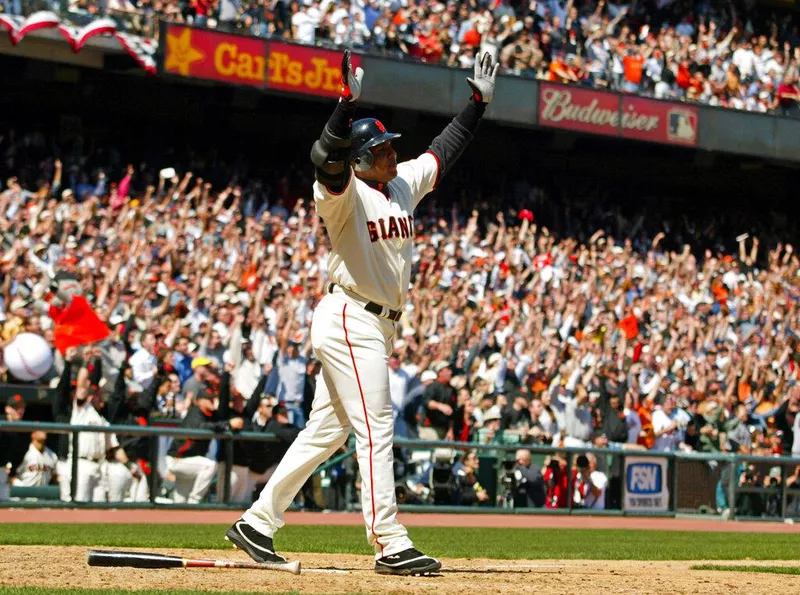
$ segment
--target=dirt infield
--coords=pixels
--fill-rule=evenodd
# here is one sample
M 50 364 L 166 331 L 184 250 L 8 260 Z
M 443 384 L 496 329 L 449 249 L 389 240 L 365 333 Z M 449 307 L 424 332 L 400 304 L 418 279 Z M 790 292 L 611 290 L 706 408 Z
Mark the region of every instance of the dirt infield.
M 565 515 L 442 514 L 402 513 L 401 518 L 404 525 L 411 527 L 417 526 L 436 527 L 499 527 L 538 528 L 621 529 L 641 529 L 646 530 L 781 533 L 800 533 L 800 524 L 788 524 L 768 522 L 752 522 L 724 521 L 695 518 L 671 518 Z M 7 523 L 112 523 L 155 524 L 230 524 L 237 516 L 236 511 L 150 510 L 122 510 L 0 509 L 0 525 Z M 363 524 L 363 517 L 358 513 L 286 513 L 286 523 L 290 525 L 324 525 L 357 526 Z
M 375 593 L 461 595 L 465 592 L 496 593 L 551 593 L 584 595 L 589 592 L 638 593 L 787 593 L 800 591 L 800 577 L 783 575 L 696 571 L 689 570 L 692 562 L 548 561 L 513 561 L 449 559 L 443 560 L 445 567 L 439 575 L 428 577 L 398 578 L 376 575 L 372 569 L 372 560 L 366 556 L 345 555 L 298 554 L 304 569 L 300 577 L 267 571 L 208 569 L 174 570 L 143 570 L 123 568 L 98 568 L 86 566 L 86 547 L 20 546 L 0 546 L 0 586 L 89 587 L 112 589 L 175 588 L 215 591 L 294 591 L 302 593 Z M 247 559 L 244 553 L 195 550 L 159 550 L 188 557 Z M 786 562 L 757 562 L 766 565 L 787 565 Z

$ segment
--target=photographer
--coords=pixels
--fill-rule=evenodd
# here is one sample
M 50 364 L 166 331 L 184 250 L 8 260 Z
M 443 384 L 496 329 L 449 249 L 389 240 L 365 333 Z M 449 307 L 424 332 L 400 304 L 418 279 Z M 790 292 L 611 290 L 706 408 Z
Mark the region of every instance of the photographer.
M 578 456 L 576 463 L 577 468 L 573 482 L 574 488 L 574 506 L 589 509 L 605 509 L 605 498 L 608 479 L 605 474 L 597 470 L 597 459 L 592 453 Z
M 546 457 L 544 463 L 544 468 L 543 478 L 547 488 L 546 507 L 552 509 L 567 508 L 568 504 L 567 496 L 569 479 L 567 461 L 563 454 L 559 453 L 555 453 L 552 457 Z
M 476 451 L 469 451 L 464 457 L 462 461 L 457 462 L 452 469 L 454 487 L 453 492 L 453 504 L 458 505 L 470 506 L 475 504 L 484 505 L 489 501 L 489 495 L 485 488 L 483 488 L 479 482 L 476 474 L 479 467 L 479 459 Z
M 536 465 L 532 464 L 530 451 L 524 449 L 516 450 L 515 463 L 511 470 L 505 471 L 503 482 L 504 486 L 508 485 L 508 489 L 513 495 L 514 508 L 539 508 L 545 506 L 546 496 L 546 489 L 544 479 L 541 471 Z

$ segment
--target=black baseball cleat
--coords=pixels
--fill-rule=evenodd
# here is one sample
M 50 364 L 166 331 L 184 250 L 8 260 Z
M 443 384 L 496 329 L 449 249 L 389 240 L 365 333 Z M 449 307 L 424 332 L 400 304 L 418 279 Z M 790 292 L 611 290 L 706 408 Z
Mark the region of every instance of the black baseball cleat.
M 275 553 L 272 538 L 262 535 L 254 529 L 243 520 L 239 519 L 226 531 L 225 539 L 233 544 L 234 547 L 243 550 L 255 561 L 259 563 L 269 563 L 282 564 L 288 562 L 285 558 Z
M 401 552 L 389 556 L 385 556 L 377 560 L 375 566 L 375 570 L 379 574 L 407 576 L 412 575 L 421 575 L 435 572 L 441 569 L 441 562 L 413 548 L 410 548 Z

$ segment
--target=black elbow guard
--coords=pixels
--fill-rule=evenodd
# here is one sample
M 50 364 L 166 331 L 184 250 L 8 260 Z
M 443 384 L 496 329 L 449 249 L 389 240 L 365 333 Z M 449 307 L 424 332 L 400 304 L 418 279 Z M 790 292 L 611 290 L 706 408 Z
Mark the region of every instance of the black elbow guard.
M 332 189 L 341 188 L 346 184 L 349 173 L 349 158 L 351 142 L 349 138 L 341 138 L 333 135 L 326 125 L 319 140 L 314 143 L 311 152 L 311 160 L 316 170 L 316 177 L 319 182 Z

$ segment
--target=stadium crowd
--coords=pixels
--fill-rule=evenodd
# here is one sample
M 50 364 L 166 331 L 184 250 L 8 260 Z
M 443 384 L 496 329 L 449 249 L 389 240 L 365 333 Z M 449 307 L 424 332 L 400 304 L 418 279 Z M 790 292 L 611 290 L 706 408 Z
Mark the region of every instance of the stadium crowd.
M 725 221 L 632 217 L 602 217 L 603 202 L 564 213 L 540 191 L 520 183 L 504 208 L 482 202 L 473 210 L 438 212 L 430 206 L 417 213 L 412 284 L 387 365 L 398 437 L 520 445 L 515 459 L 547 493 L 530 497 L 537 506 L 566 506 L 567 461 L 556 453 L 536 476 L 525 445 L 619 448 L 800 456 L 800 258 L 791 245 L 740 235 L 735 252 L 717 250 Z M 4 241 L 0 258 L 0 348 L 22 331 L 42 334 L 53 345 L 53 324 L 44 301 L 73 282 L 112 332 L 104 342 L 59 353 L 46 380 L 56 389 L 52 418 L 75 424 L 151 424 L 156 417 L 179 420 L 182 427 L 275 432 L 281 444 L 236 443 L 231 488 L 233 501 L 247 501 L 254 486 L 264 483 L 308 415 L 319 366 L 310 350 L 309 327 L 313 306 L 326 290 L 328 242 L 313 205 L 275 180 L 264 195 L 261 180 L 237 181 L 222 189 L 190 173 L 128 166 L 116 174 L 107 154 L 53 159 L 42 136 L 8 133 L 0 141 L 3 165 L 24 173 L 3 181 L 0 191 L 0 228 Z M 162 447 L 163 460 L 150 461 L 148 439 L 81 433 L 76 499 L 147 499 L 147 476 L 157 470 L 176 502 L 197 502 L 206 498 L 215 476 L 220 490 L 226 473 L 224 453 L 216 441 L 178 440 Z M 477 479 L 478 457 L 471 453 L 447 462 L 452 501 L 481 504 L 488 498 Z M 45 437 L 3 434 L 0 452 L 13 483 L 26 470 L 21 457 L 44 444 Z M 574 501 L 603 508 L 597 459 L 586 457 L 574 474 L 585 488 Z M 410 454 L 397 450 L 407 498 L 422 498 L 433 482 L 418 476 Z M 52 454 L 64 499 L 69 498 L 71 442 L 64 437 Z M 5 406 L 7 420 L 23 418 L 25 405 L 12 397 Z M 358 483 L 351 463 L 334 470 L 342 482 Z M 742 469 L 740 481 L 772 482 Z M 768 219 L 764 226 L 792 236 L 795 223 L 774 229 Z M 307 487 L 305 501 L 314 502 L 314 486 Z M 798 482 L 800 467 L 787 481 Z
M 471 68 L 478 53 L 491 52 L 507 74 L 745 110 L 800 116 L 800 88 L 797 81 L 800 62 L 800 31 L 795 13 L 753 3 L 721 1 L 653 0 L 632 3 L 599 1 L 550 0 L 474 2 L 354 0 L 192 0 L 188 1 L 116 0 L 70 0 L 71 17 L 84 19 L 107 13 L 137 33 L 156 35 L 155 17 L 258 36 L 290 39 L 302 43 L 355 49 L 460 68 Z M 13 11 L 17 3 L 6 2 L 6 11 Z

